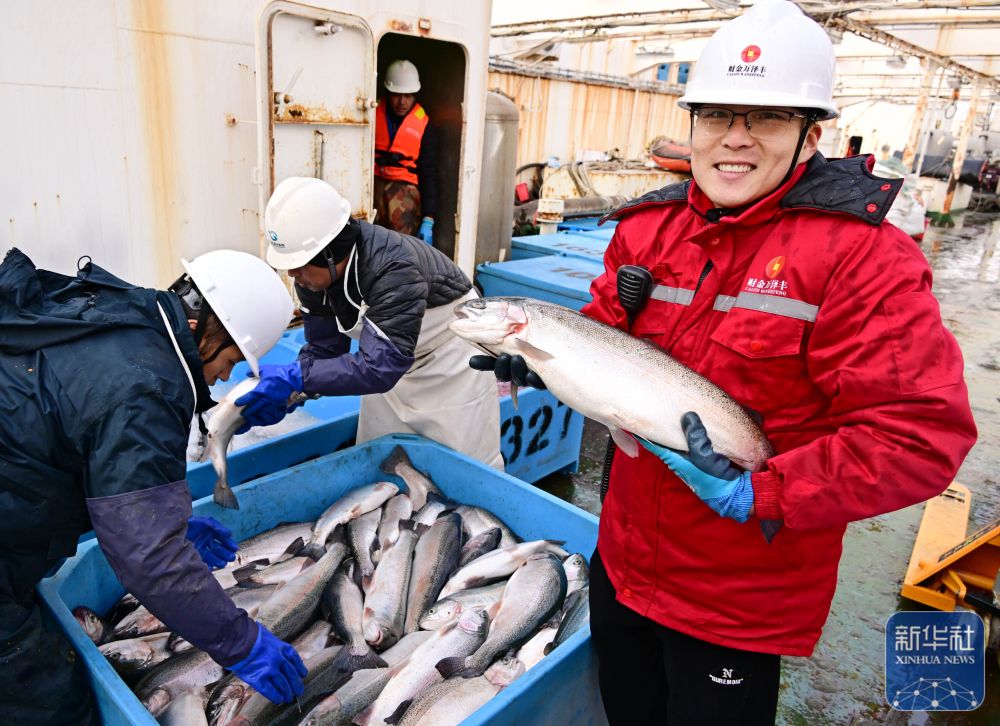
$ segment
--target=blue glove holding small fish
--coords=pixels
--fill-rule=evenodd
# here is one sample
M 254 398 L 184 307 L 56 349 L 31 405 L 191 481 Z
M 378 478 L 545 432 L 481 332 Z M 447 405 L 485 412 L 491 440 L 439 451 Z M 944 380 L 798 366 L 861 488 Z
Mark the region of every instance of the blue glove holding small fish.
M 192 516 L 188 520 L 188 526 L 186 537 L 192 544 L 205 563 L 212 569 L 218 569 L 235 560 L 238 546 L 232 537 L 232 532 L 213 517 Z
M 433 235 L 434 219 L 430 217 L 423 217 L 419 230 L 418 235 L 426 244 L 433 244 Z
M 529 369 L 523 357 L 519 355 L 512 356 L 504 352 L 495 358 L 488 355 L 475 355 L 470 358 L 469 364 L 474 370 L 493 372 L 498 380 L 502 382 L 510 382 L 522 387 L 526 386 L 542 390 L 547 388 L 539 376 Z
M 244 681 L 272 702 L 282 704 L 289 703 L 302 694 L 304 689 L 302 679 L 309 673 L 301 658 L 292 646 L 278 638 L 265 627 L 258 622 L 258 634 L 254 645 L 245 659 L 227 667 Z
M 260 365 L 260 380 L 256 387 L 242 396 L 234 402 L 236 406 L 242 406 L 241 415 L 247 423 L 235 432 L 241 434 L 256 426 L 266 426 L 278 423 L 299 404 L 288 406 L 288 399 L 294 393 L 300 392 L 303 388 L 301 364 L 297 360 L 291 363 L 282 365 Z
M 731 518 L 741 523 L 746 522 L 754 501 L 751 473 L 736 466 L 726 457 L 714 451 L 706 430 L 698 414 L 694 412 L 687 412 L 682 416 L 681 425 L 688 443 L 688 454 L 682 453 L 639 438 L 640 443 L 648 450 L 659 458 L 712 509 L 721 516 Z

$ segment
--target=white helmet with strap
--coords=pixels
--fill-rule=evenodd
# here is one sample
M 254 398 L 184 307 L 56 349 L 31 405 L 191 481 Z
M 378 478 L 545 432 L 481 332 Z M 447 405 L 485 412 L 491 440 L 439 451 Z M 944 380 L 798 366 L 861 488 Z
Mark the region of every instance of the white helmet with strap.
M 349 222 L 351 210 L 350 203 L 325 181 L 307 177 L 291 177 L 284 180 L 276 187 L 267 204 L 264 219 L 268 245 L 266 256 L 267 263 L 279 270 L 287 270 L 302 267 L 321 252 L 326 246 Z
M 407 60 L 396 60 L 387 67 L 383 86 L 391 93 L 408 94 L 416 94 L 421 87 L 418 71 L 414 64 Z
M 182 265 L 204 299 L 242 353 L 255 375 L 259 375 L 259 359 L 273 347 L 286 329 L 293 313 L 293 302 L 285 285 L 273 269 L 256 256 L 235 250 L 216 250 L 201 255 L 192 260 L 182 260 Z
M 834 118 L 840 114 L 832 98 L 835 70 L 835 57 L 832 44 L 825 31 L 789 0 L 760 0 L 741 16 L 725 23 L 708 41 L 693 71 L 684 96 L 677 102 L 681 108 L 690 109 L 694 106 L 709 104 L 814 109 L 818 120 Z

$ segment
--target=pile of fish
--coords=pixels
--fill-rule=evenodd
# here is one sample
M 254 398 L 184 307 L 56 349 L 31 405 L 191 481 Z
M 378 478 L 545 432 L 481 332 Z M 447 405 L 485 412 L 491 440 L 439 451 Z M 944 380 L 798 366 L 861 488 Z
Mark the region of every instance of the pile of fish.
M 235 562 L 213 573 L 235 602 L 276 635 L 292 643 L 308 667 L 304 694 L 293 705 L 277 706 L 175 634 L 128 594 L 103 618 L 82 606 L 73 613 L 103 654 L 161 724 L 265 724 L 387 724 L 434 726 L 459 723 L 589 622 L 589 573 L 584 556 L 565 552 L 555 540 L 522 541 L 492 512 L 447 500 L 434 483 L 412 465 L 403 448 L 396 447 L 381 468 L 404 482 L 407 491 L 385 480 L 351 490 L 313 522 L 286 523 L 242 542 Z

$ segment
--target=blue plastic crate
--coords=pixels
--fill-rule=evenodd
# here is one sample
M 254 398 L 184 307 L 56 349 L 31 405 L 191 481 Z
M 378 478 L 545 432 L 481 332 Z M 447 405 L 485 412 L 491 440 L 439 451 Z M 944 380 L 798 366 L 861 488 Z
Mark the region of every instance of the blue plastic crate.
M 603 264 L 603 260 L 610 238 L 606 239 L 595 237 L 590 233 L 561 232 L 556 234 L 519 237 L 512 238 L 511 260 L 517 260 L 552 255 L 585 259 Z
M 558 224 L 557 229 L 561 231 L 591 231 L 597 229 L 613 228 L 618 224 L 618 220 L 609 220 L 599 227 L 600 215 L 593 217 L 587 217 L 570 219 Z
M 546 256 L 500 263 L 482 264 L 476 267 L 476 280 L 485 296 L 524 296 L 556 303 L 577 310 L 591 301 L 590 283 L 604 271 L 602 263 L 573 257 L 555 256 Z
M 573 233 L 588 238 L 610 241 L 614 234 L 617 224 L 607 223 L 598 229 L 587 231 L 580 231 Z
M 397 444 L 403 445 L 415 466 L 426 472 L 449 498 L 490 509 L 525 539 L 551 538 L 565 540 L 567 550 L 589 555 L 597 544 L 597 518 L 521 481 L 419 437 L 396 434 L 278 472 L 236 488 L 241 510 L 223 510 L 207 497 L 194 502 L 195 514 L 216 517 L 241 540 L 287 521 L 304 521 L 318 517 L 328 505 L 355 487 L 384 478 L 379 466 Z M 37 587 L 45 609 L 71 641 L 86 666 L 104 723 L 113 726 L 130 724 L 152 726 L 156 723 L 76 622 L 71 610 L 81 604 L 103 614 L 120 598 L 124 591 L 94 540 L 81 545 L 78 554 Z M 595 662 L 587 626 L 465 721 L 470 725 L 533 724 L 606 724 L 600 701 Z

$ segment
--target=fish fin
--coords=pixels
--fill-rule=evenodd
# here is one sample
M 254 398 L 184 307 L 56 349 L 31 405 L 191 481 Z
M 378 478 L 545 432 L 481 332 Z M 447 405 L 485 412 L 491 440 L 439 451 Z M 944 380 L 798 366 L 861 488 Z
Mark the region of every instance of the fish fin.
M 346 646 L 342 647 L 331 663 L 330 667 L 345 674 L 352 674 L 358 670 L 387 667 L 387 663 L 370 647 L 366 645 L 360 653 L 351 652 L 357 649 Z
M 465 657 L 455 656 L 441 659 L 436 665 L 435 668 L 444 679 L 448 679 L 461 673 L 466 670 Z
M 419 525 L 415 520 L 411 519 L 404 520 L 400 520 L 399 525 L 400 531 L 405 530 L 413 531 L 414 532 L 418 532 L 417 527 L 424 526 L 427 525 Z
M 395 724 L 400 721 L 411 704 L 413 699 L 407 699 L 399 704 L 394 712 L 383 720 L 384 722 L 390 724 Z
M 431 525 L 416 523 L 414 527 L 414 531 L 418 537 L 422 536 L 425 532 L 431 529 Z
M 395 474 L 399 465 L 411 465 L 409 458 L 404 449 L 398 444 L 386 459 L 382 463 L 380 468 L 384 473 L 391 474 Z
M 618 448 L 622 450 L 629 458 L 634 458 L 638 456 L 639 445 L 635 438 L 630 434 L 615 426 L 608 426 L 611 436 Z
M 213 499 L 215 503 L 224 508 L 239 510 L 239 505 L 237 497 L 231 488 L 220 480 L 215 485 L 213 495 Z
M 325 553 L 326 549 L 324 545 L 312 542 L 303 547 L 299 552 L 298 555 L 310 558 L 315 561 L 320 559 Z
M 250 563 L 232 571 L 232 574 L 238 586 L 243 587 L 254 587 L 259 585 L 259 583 L 255 583 L 249 580 L 261 569 L 256 563 Z
M 514 347 L 518 349 L 519 354 L 526 354 L 535 359 L 543 362 L 553 360 L 555 356 L 541 349 L 521 338 L 517 338 L 512 336 L 509 340 L 513 340 Z
M 304 547 L 305 543 L 302 537 L 298 537 L 292 541 L 284 551 L 283 554 L 297 555 Z
M 553 641 L 544 646 L 543 650 L 543 654 L 547 656 L 554 650 L 557 644 Z
M 485 610 L 487 616 L 491 623 L 494 621 L 502 605 L 502 599 L 497 601 Z

